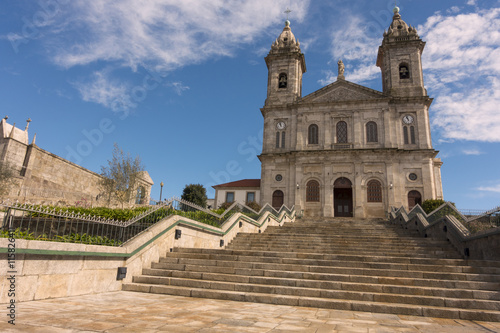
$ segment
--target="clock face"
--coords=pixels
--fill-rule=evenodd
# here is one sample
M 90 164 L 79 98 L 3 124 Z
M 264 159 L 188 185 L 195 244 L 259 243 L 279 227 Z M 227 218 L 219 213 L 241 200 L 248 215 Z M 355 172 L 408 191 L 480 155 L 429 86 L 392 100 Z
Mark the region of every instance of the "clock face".
M 408 124 L 409 124 L 413 123 L 414 119 L 413 116 L 409 115 L 405 115 L 407 116 L 404 116 L 402 120 L 403 120 L 403 123 Z
M 278 122 L 276 126 L 277 128 L 277 129 L 281 130 L 285 129 L 286 125 L 285 122 L 281 121 L 279 122 Z

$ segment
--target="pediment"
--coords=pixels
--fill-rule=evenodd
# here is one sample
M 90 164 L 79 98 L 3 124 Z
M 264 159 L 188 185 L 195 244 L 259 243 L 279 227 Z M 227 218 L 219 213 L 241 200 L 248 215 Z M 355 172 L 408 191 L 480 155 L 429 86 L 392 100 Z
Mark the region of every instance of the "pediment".
M 385 94 L 372 89 L 343 80 L 339 80 L 314 92 L 304 97 L 301 101 L 301 103 L 314 103 L 333 102 L 356 101 L 360 101 L 387 98 Z

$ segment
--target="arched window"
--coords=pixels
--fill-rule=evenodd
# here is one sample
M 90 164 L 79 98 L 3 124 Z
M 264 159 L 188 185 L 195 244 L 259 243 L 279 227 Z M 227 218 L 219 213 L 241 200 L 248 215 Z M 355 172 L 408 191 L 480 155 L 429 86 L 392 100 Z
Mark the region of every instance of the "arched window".
M 410 78 L 410 74 L 409 67 L 407 64 L 401 64 L 399 67 L 400 80 L 401 79 L 408 79 Z
M 318 126 L 315 124 L 313 124 L 309 126 L 308 131 L 308 143 L 311 144 L 318 144 Z
M 306 185 L 306 202 L 319 202 L 320 200 L 320 187 L 319 183 L 315 180 L 310 180 Z
M 415 126 L 403 126 L 404 144 L 416 144 Z
M 375 122 L 371 121 L 366 124 L 366 132 L 367 142 L 378 142 L 378 134 L 377 125 Z
M 416 143 L 415 136 L 415 130 L 414 126 L 410 126 L 410 134 L 411 144 L 415 144 Z
M 337 123 L 336 128 L 337 139 L 337 143 L 347 143 L 348 141 L 348 137 L 347 124 L 345 121 L 341 121 Z
M 284 194 L 281 190 L 277 190 L 273 192 L 272 199 L 272 206 L 277 210 L 281 208 L 284 202 Z
M 381 183 L 377 180 L 372 180 L 368 182 L 367 187 L 367 201 L 370 202 L 382 202 L 382 190 Z
M 281 132 L 277 131 L 279 132 L 276 132 L 276 148 L 285 148 L 285 140 L 286 134 L 285 136 L 285 131 Z
M 279 88 L 286 88 L 287 86 L 287 74 L 285 73 L 281 73 L 279 76 Z

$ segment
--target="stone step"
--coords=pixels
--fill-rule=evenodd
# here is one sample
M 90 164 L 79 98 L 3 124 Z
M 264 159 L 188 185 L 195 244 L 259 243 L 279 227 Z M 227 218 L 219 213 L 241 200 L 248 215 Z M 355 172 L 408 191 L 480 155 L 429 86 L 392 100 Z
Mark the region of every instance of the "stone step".
M 484 310 L 478 311 L 473 309 L 461 308 L 429 306 L 408 304 L 394 303 L 389 298 L 387 302 L 362 301 L 316 297 L 310 297 L 290 295 L 283 295 L 227 290 L 218 290 L 189 287 L 134 283 L 123 284 L 123 290 L 194 297 L 203 298 L 212 298 L 237 301 L 243 301 L 296 306 L 325 308 L 352 311 L 360 311 L 378 313 L 387 313 L 403 315 L 438 317 L 451 318 L 469 320 L 494 321 L 500 321 L 500 311 L 490 310 Z
M 477 299 L 467 298 L 468 295 L 473 296 L 473 294 L 463 291 L 461 298 L 430 295 L 414 294 L 407 294 L 395 293 L 398 287 L 385 287 L 386 291 L 382 290 L 378 291 L 376 287 L 382 287 L 378 286 L 369 287 L 365 285 L 365 288 L 370 290 L 360 291 L 351 289 L 333 288 L 311 288 L 300 286 L 292 286 L 273 284 L 238 283 L 223 281 L 212 281 L 200 279 L 191 279 L 171 277 L 142 275 L 134 278 L 133 282 L 154 285 L 166 285 L 207 289 L 226 290 L 239 291 L 251 293 L 262 293 L 284 295 L 291 295 L 307 297 L 315 297 L 376 302 L 388 302 L 419 305 L 477 309 L 500 311 L 500 302 L 488 299 Z M 498 296 L 498 293 L 490 292 L 493 296 Z
M 134 277 L 133 282 L 122 285 L 124 290 L 161 293 L 176 295 L 328 308 L 462 319 L 500 321 L 500 262 L 464 259 L 449 242 L 422 238 L 416 232 L 388 225 L 381 221 L 365 221 L 343 220 L 339 222 L 310 222 L 302 221 L 269 227 L 262 233 L 241 233 L 224 249 L 208 249 L 174 248 L 151 267 L 143 270 L 143 275 Z
M 448 246 L 428 245 L 424 247 L 413 244 L 404 245 L 400 244 L 380 243 L 373 243 L 369 244 L 363 243 L 325 242 L 315 242 L 312 244 L 309 242 L 302 242 L 284 241 L 280 242 L 274 241 L 254 241 L 250 242 L 241 240 L 236 242 L 231 242 L 228 246 L 228 248 L 241 247 L 246 247 L 246 248 L 255 246 L 260 247 L 264 246 L 277 247 L 286 247 L 309 248 L 316 248 L 321 249 L 325 247 L 330 248 L 336 248 L 340 247 L 345 248 L 356 248 L 398 250 L 420 250 L 424 251 L 433 250 L 437 250 L 441 251 L 445 250 L 454 251 Z
M 500 263 L 493 261 L 486 261 L 458 259 L 424 258 L 392 257 L 388 256 L 375 256 L 347 255 L 332 254 L 310 253 L 284 252 L 277 252 L 273 253 L 267 252 L 254 252 L 252 257 L 259 258 L 268 258 L 305 259 L 335 261 L 370 262 L 380 262 L 407 264 L 422 265 L 468 266 L 473 267 L 500 268 Z M 200 259 L 231 260 L 239 260 L 240 253 L 226 249 L 214 250 L 215 252 L 206 253 L 202 251 L 190 252 L 184 252 L 182 248 L 175 248 L 173 252 L 168 253 L 166 257 Z M 248 251 L 246 251 L 244 257 L 248 257 Z
M 264 272 L 273 271 L 301 272 L 335 274 L 376 276 L 381 277 L 404 277 L 409 278 L 432 279 L 457 280 L 468 281 L 499 282 L 499 276 L 490 274 L 479 274 L 457 273 L 426 271 L 414 271 L 390 269 L 361 268 L 353 267 L 335 267 L 313 266 L 307 266 L 287 264 L 265 263 L 250 263 L 227 261 L 232 265 L 224 266 L 221 263 L 213 265 L 199 264 L 152 263 L 152 268 L 163 269 L 173 269 L 200 272 L 259 276 L 263 276 Z
M 362 268 L 419 271 L 461 273 L 498 275 L 498 280 L 500 283 L 500 268 L 492 267 L 478 267 L 436 264 L 409 264 L 386 262 L 371 262 L 367 261 L 361 262 L 357 261 L 335 260 L 302 259 L 294 258 L 267 257 L 249 256 L 216 256 L 212 259 L 208 258 L 201 259 L 193 258 L 183 258 L 168 256 L 160 259 L 159 263 L 194 265 L 223 266 L 232 266 L 242 268 L 253 268 L 257 264 L 263 263 L 274 264 L 284 264 L 299 265 L 304 267 L 315 266 Z
M 265 271 L 262 276 L 215 273 L 151 268 L 144 270 L 144 274 L 152 275 L 194 279 L 208 279 L 218 281 L 224 281 L 246 283 L 259 283 L 257 281 L 263 281 L 267 284 L 271 284 L 294 285 L 295 281 L 301 281 L 302 284 L 310 283 L 314 285 L 318 283 L 351 283 L 362 284 L 366 286 L 379 284 L 384 285 L 403 286 L 420 288 L 461 289 L 499 293 L 500 287 L 500 283 L 494 282 L 451 280 L 425 279 L 398 277 L 385 277 L 339 274 L 314 273 L 306 272 L 270 271 Z
M 343 251 L 340 249 L 329 251 L 323 249 L 320 253 L 327 255 L 336 255 L 341 257 L 352 256 L 353 252 L 362 258 L 369 258 L 375 256 L 382 256 L 410 258 L 412 257 L 419 258 L 435 258 L 458 259 L 462 259 L 461 256 L 452 252 L 446 257 L 437 257 L 435 253 L 431 254 L 427 252 L 417 253 L 391 253 L 389 254 L 381 252 L 375 254 L 371 251 Z M 216 251 L 230 251 L 225 253 L 231 253 L 237 255 L 241 255 L 250 256 L 254 255 L 271 256 L 280 256 L 280 249 L 229 249 L 225 250 L 211 249 L 203 249 L 204 253 L 224 253 Z M 284 253 L 294 253 L 298 255 L 303 254 L 309 254 L 312 252 L 304 251 L 289 250 Z M 192 250 L 197 253 L 199 249 L 182 249 L 184 250 L 174 249 L 174 251 L 185 251 L 189 252 Z M 440 255 L 443 253 L 437 253 Z

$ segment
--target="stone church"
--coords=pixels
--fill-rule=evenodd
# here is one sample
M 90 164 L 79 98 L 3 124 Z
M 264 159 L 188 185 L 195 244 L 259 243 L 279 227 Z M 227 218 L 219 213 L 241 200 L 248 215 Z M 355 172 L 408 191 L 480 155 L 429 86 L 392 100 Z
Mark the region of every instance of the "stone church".
M 432 148 L 429 115 L 429 108 L 432 102 L 424 86 L 421 57 L 425 45 L 415 29 L 405 23 L 396 6 L 391 26 L 384 32 L 376 64 L 382 71 L 383 92 L 378 91 L 344 80 L 344 64 L 339 60 L 339 73 L 337 81 L 302 98 L 302 77 L 306 70 L 306 62 L 298 41 L 292 32 L 289 20 L 265 59 L 268 69 L 267 99 L 261 111 L 264 118 L 264 133 L 262 153 L 259 157 L 262 164 L 260 194 L 262 203 L 270 202 L 275 208 L 284 204 L 290 207 L 294 206 L 306 216 L 333 217 L 356 217 L 361 218 L 384 217 L 391 206 L 411 208 L 418 203 L 428 199 L 443 199 L 440 169 L 442 162 L 436 156 L 438 152 Z

